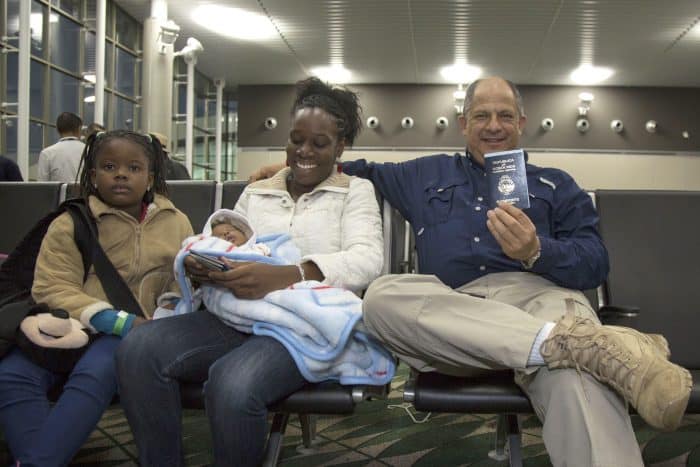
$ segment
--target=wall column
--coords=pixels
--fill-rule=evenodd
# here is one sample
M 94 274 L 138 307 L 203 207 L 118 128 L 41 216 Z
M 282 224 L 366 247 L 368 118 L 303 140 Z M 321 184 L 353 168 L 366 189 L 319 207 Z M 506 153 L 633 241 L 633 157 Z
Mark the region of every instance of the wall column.
M 151 17 L 145 20 L 143 25 L 142 58 L 142 87 L 141 91 L 142 129 L 146 131 L 155 131 L 167 136 L 168 140 L 172 142 L 172 134 L 173 70 L 173 45 L 162 45 L 159 39 L 161 31 L 161 25 L 167 22 L 167 3 L 162 0 L 152 0 L 151 5 Z

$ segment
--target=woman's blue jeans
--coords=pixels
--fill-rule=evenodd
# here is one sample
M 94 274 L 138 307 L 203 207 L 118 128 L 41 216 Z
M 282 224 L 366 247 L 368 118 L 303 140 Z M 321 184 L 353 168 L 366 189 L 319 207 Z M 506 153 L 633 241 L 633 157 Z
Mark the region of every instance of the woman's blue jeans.
M 116 392 L 117 386 L 114 356 L 121 339 L 114 336 L 102 336 L 93 342 L 68 376 L 54 373 L 35 364 L 16 348 L 0 361 L 0 424 L 13 457 L 23 466 L 66 466 L 97 425 L 104 411 L 108 407 Z M 47 395 L 50 390 L 64 383 L 63 390 L 57 402 L 52 406 Z
M 206 409 L 212 434 L 214 465 L 225 466 L 254 466 L 259 464 L 263 457 L 267 431 L 267 406 L 287 396 L 303 386 L 305 382 L 292 358 L 284 347 L 272 338 L 241 333 L 221 322 L 218 318 L 205 310 L 148 322 L 132 329 L 117 354 L 117 364 L 121 401 L 134 435 L 141 465 L 170 467 L 184 465 L 183 456 L 179 382 L 205 382 L 204 389 Z

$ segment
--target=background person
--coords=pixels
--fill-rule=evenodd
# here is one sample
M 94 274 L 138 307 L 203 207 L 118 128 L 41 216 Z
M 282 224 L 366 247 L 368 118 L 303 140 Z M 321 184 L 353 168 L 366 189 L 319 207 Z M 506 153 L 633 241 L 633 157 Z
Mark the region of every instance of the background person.
M 85 142 L 90 136 L 95 134 L 99 132 L 103 132 L 107 130 L 101 123 L 93 122 L 83 129 L 82 135 Z
M 85 145 L 80 139 L 81 135 L 82 120 L 75 114 L 68 112 L 64 112 L 57 117 L 56 128 L 60 136 L 58 142 L 42 150 L 39 155 L 37 181 L 57 181 L 71 183 L 78 180 L 78 172 L 81 158 Z
M 371 182 L 336 172 L 336 162 L 346 147 L 352 144 L 361 126 L 357 96 L 344 88 L 331 88 L 314 77 L 298 83 L 287 147 L 287 167 L 268 180 L 246 186 L 234 210 L 247 217 L 258 235 L 288 233 L 302 253 L 301 264 L 280 266 L 254 262 L 228 263 L 231 269 L 224 272 L 208 272 L 189 257 L 190 278 L 201 283 L 208 282 L 230 290 L 238 299 L 258 299 L 273 291 L 284 289 L 301 280 L 316 280 L 328 285 L 353 290 L 362 290 L 382 271 L 383 249 L 379 211 Z M 151 322 L 134 330 L 118 353 L 117 363 L 123 405 L 136 440 L 141 464 L 152 466 L 180 466 L 184 464 L 181 434 L 180 381 L 205 381 L 204 396 L 212 434 L 214 465 L 255 466 L 262 461 L 267 431 L 267 405 L 288 396 L 306 383 L 287 349 L 275 338 L 241 333 L 209 312 L 195 312 Z
M 20 170 L 17 164 L 13 160 L 1 155 L 0 156 L 0 181 L 24 181 Z
M 168 148 L 168 138 L 163 134 L 155 132 L 151 132 L 151 135 L 155 137 L 160 141 L 163 150 L 167 157 L 166 164 L 167 168 L 166 177 L 167 180 L 190 180 L 191 178 L 185 165 L 173 159 L 172 158 Z

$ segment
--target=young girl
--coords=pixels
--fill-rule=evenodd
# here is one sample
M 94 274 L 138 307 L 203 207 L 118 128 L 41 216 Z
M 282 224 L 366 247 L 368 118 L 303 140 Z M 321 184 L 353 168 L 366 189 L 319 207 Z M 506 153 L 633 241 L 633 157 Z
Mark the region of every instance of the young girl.
M 82 258 L 73 238 L 73 224 L 69 213 L 63 213 L 50 226 L 43 240 L 37 260 L 32 295 L 36 302 L 44 302 L 52 309 L 64 309 L 87 328 L 104 334 L 92 343 L 69 375 L 56 374 L 33 363 L 17 347 L 0 362 L 0 424 L 11 451 L 18 465 L 58 466 L 67 464 L 91 433 L 117 391 L 114 355 L 122 337 L 145 319 L 136 316 L 137 310 L 117 310 L 108 302 L 93 267 L 84 282 Z M 164 156 L 159 143 L 150 137 L 127 131 L 118 130 L 90 136 L 82 156 L 81 193 L 96 221 L 100 245 L 139 302 L 145 316 L 150 317 L 156 305 L 156 297 L 169 290 L 176 290 L 172 272 L 173 260 L 183 239 L 193 234 L 190 222 L 168 199 L 164 175 Z M 63 383 L 63 391 L 53 407 L 49 404 L 47 392 Z

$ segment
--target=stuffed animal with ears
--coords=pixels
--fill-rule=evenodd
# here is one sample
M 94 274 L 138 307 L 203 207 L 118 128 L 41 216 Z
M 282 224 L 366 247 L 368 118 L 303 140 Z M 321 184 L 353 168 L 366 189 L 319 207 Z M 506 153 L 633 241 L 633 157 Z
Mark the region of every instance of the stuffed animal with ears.
M 27 356 L 39 365 L 49 370 L 61 373 L 69 373 L 91 343 L 97 336 L 88 330 L 77 320 L 70 317 L 67 311 L 60 309 L 49 310 L 45 304 L 38 304 L 30 310 L 29 314 L 21 323 L 17 331 L 17 344 Z

